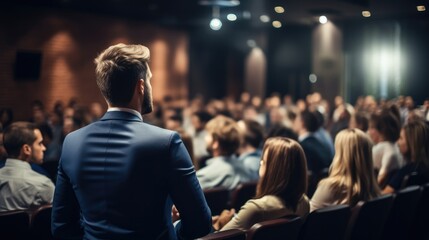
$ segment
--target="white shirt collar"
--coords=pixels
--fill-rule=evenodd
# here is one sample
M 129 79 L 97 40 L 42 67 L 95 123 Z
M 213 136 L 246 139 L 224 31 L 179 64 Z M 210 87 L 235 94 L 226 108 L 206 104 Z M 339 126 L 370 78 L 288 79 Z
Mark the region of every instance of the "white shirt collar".
M 108 109 L 107 112 L 116 111 L 122 111 L 130 113 L 135 115 L 140 118 L 139 119 L 143 121 L 143 117 L 142 117 L 141 113 L 140 113 L 137 111 L 133 109 L 120 107 L 112 107 Z
M 298 137 L 298 141 L 301 142 L 305 140 L 306 138 L 310 136 L 310 132 L 307 132 L 303 134 Z

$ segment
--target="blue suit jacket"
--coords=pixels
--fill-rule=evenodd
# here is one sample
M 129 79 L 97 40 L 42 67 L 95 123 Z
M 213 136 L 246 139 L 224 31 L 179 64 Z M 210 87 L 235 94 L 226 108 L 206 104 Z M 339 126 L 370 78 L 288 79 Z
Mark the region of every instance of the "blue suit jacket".
M 196 176 L 189 154 L 177 133 L 156 127 L 142 122 L 136 115 L 121 111 L 112 111 L 105 114 L 101 120 L 69 134 L 65 139 L 60 160 L 52 211 L 52 231 L 55 237 L 63 238 L 106 239 L 161 239 L 194 238 L 205 235 L 211 230 L 211 214 Z M 182 220 L 178 228 L 174 229 L 171 220 L 171 208 L 172 202 L 176 205 Z

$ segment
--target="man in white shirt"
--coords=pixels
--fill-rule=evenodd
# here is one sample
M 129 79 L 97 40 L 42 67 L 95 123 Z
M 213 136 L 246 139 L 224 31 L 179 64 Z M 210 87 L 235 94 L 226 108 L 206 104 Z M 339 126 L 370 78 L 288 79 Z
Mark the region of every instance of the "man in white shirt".
M 27 122 L 15 122 L 6 128 L 3 135 L 3 143 L 8 155 L 6 162 L 4 167 L 0 169 L 0 212 L 15 210 L 23 210 L 51 203 L 53 198 L 54 189 L 54 185 L 50 179 L 32 170 L 30 163 L 42 164 L 44 153 L 46 149 L 42 142 L 43 140 L 41 132 L 34 124 Z

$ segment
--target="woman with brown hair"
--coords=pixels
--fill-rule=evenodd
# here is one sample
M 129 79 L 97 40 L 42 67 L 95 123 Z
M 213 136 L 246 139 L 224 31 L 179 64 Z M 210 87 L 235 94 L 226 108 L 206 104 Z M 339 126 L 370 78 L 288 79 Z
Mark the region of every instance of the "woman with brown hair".
M 429 127 L 423 120 L 415 120 L 407 123 L 402 129 L 400 133 L 400 136 L 397 142 L 399 148 L 407 164 L 396 173 L 388 184 L 383 190 L 383 193 L 391 193 L 400 189 L 404 180 L 405 176 L 415 173 L 418 175 L 418 179 L 422 184 L 429 181 Z
M 321 180 L 316 191 L 311 200 L 311 211 L 321 208 L 327 207 L 332 205 L 345 204 L 352 206 L 356 205 L 360 201 L 367 201 L 380 195 L 380 191 L 374 174 L 372 156 L 372 143 L 370 139 L 365 133 L 358 129 L 347 129 L 341 131 L 337 136 L 335 142 L 335 154 L 328 178 Z
M 299 143 L 289 138 L 275 137 L 267 140 L 264 146 L 261 164 L 259 171 L 260 178 L 257 186 L 256 197 L 246 202 L 235 217 L 231 219 L 234 212 L 233 210 L 229 211 L 227 210 L 215 221 L 214 228 L 223 230 L 234 229 L 248 229 L 254 224 L 262 221 L 274 219 L 289 215 L 297 215 L 303 217 L 307 215 L 309 211 L 309 200 L 305 194 L 307 187 L 307 169 L 305 155 Z M 230 219 L 231 220 L 222 228 L 223 224 Z

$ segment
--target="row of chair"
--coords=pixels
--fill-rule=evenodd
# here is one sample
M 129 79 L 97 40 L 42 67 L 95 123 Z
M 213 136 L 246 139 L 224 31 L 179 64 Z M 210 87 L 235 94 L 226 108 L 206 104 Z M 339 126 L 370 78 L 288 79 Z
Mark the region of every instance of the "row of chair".
M 429 223 L 429 183 L 422 186 L 410 186 L 394 194 L 384 195 L 378 198 L 364 202 L 359 202 L 353 209 L 346 205 L 339 205 L 321 209 L 312 212 L 304 219 L 294 216 L 257 223 L 252 228 L 245 232 L 237 229 L 209 234 L 201 239 L 207 240 L 212 239 L 290 239 L 311 240 L 309 239 L 353 240 L 364 239 L 373 240 L 380 239 L 384 240 L 401 239 L 428 239 L 429 231 L 427 227 Z M 50 232 L 51 205 L 45 205 L 33 211 L 15 211 L 0 214 L 0 231 L 2 238 L 7 239 L 52 239 Z
M 429 183 L 422 186 L 411 186 L 399 191 L 395 194 L 384 195 L 372 200 L 364 202 L 359 202 L 355 207 L 351 208 L 346 205 L 339 205 L 316 210 L 310 213 L 305 220 L 298 217 L 271 220 L 255 224 L 247 232 L 238 229 L 212 233 L 200 239 L 204 240 L 225 239 L 235 240 L 244 239 L 250 240 L 267 239 L 275 240 L 279 239 L 320 240 L 326 239 L 335 240 L 359 240 L 363 239 L 367 240 L 418 239 L 428 239 L 429 235 L 429 230 L 427 227 L 429 223 Z
M 52 236 L 50 230 L 51 215 L 52 205 L 44 205 L 38 208 L 30 210 L 22 211 L 21 210 L 8 212 L 0 213 L 0 233 L 1 239 L 15 240 L 16 239 L 42 239 L 47 240 L 52 239 Z

